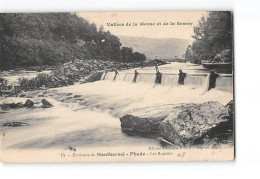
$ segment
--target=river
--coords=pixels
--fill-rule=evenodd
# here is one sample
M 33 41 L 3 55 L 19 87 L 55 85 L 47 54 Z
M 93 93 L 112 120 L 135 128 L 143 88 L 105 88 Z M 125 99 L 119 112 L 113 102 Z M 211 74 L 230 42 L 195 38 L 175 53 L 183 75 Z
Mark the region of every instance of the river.
M 49 70 L 45 70 L 41 72 L 31 71 L 25 71 L 27 70 L 20 71 L 11 70 L 7 71 L 4 71 L 0 72 L 0 77 L 6 79 L 8 82 L 8 84 L 17 84 L 19 80 L 19 78 L 27 78 L 29 79 L 34 78 L 40 73 L 44 73 L 49 74 L 53 71 Z
M 229 90 L 213 89 L 206 92 L 204 83 L 206 76 L 198 76 L 202 79 L 194 79 L 186 80 L 186 84 L 190 85 L 179 86 L 174 84 L 174 77 L 165 78 L 162 85 L 154 85 L 153 82 L 155 67 L 137 68 L 139 73 L 148 73 L 140 76 L 136 83 L 131 82 L 134 70 L 119 71 L 119 77 L 114 81 L 112 80 L 114 72 L 110 72 L 103 80 L 90 83 L 80 84 L 54 89 L 49 89 L 50 93 L 42 97 L 38 97 L 32 96 L 32 100 L 37 100 L 37 98 L 44 98 L 51 102 L 54 106 L 53 108 L 44 109 L 40 108 L 30 109 L 21 109 L 0 113 L 0 118 L 2 125 L 4 122 L 21 121 L 27 123 L 29 126 L 17 127 L 1 127 L 1 131 L 4 137 L 2 144 L 2 148 L 28 149 L 37 148 L 41 149 L 50 148 L 60 148 L 65 149 L 69 147 L 81 148 L 82 147 L 88 147 L 125 146 L 160 146 L 161 136 L 150 136 L 130 135 L 122 132 L 121 130 L 119 117 L 131 109 L 167 104 L 192 103 L 200 103 L 208 101 L 218 101 L 224 105 L 233 99 L 233 93 Z M 186 63 L 173 63 L 158 67 L 160 72 L 177 74 L 179 69 L 188 74 L 206 74 L 202 66 Z M 9 101 L 25 101 L 27 98 L 8 98 L 1 101 L 3 103 Z M 71 98 L 65 102 L 62 101 L 64 94 L 70 94 Z M 229 83 L 229 89 L 231 84 Z

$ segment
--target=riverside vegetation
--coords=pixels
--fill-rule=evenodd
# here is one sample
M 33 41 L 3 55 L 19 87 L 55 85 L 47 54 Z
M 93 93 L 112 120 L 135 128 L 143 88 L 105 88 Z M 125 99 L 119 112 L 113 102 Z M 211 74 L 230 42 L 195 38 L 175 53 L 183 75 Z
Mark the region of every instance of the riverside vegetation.
M 84 93 L 73 92 L 68 88 L 50 89 L 46 89 L 94 81 L 101 78 L 103 70 L 112 71 L 116 69 L 127 69 L 166 64 L 161 60 L 147 61 L 145 56 L 127 47 L 122 47 L 118 38 L 109 32 L 105 32 L 101 26 L 98 30 L 95 24 L 91 24 L 72 13 L 51 13 L 47 14 L 0 14 L 0 21 L 0 65 L 3 70 L 38 67 L 40 71 L 50 66 L 54 69 L 51 74 L 40 73 L 37 77 L 29 79 L 23 78 L 16 85 L 9 85 L 7 80 L 0 78 L 0 85 L 1 95 L 8 101 L 1 103 L 2 115 L 10 115 L 2 125 L 4 127 L 32 126 L 31 130 L 24 129 L 24 133 L 34 129 L 32 124 L 35 120 L 31 118 L 27 121 L 13 121 L 12 110 L 20 108 L 31 108 L 39 111 L 43 108 L 51 108 L 55 106 L 49 99 L 64 103 L 76 103 L 82 106 L 95 108 L 110 109 L 112 114 L 125 107 L 126 108 L 114 116 L 120 119 L 122 131 L 135 134 L 139 132 L 147 134 L 159 133 L 160 137 L 167 142 L 180 147 L 188 147 L 196 145 L 209 146 L 233 145 L 233 101 L 226 105 L 218 103 L 216 98 L 209 101 L 208 96 L 198 95 L 201 93 L 195 93 L 199 102 L 189 101 L 184 104 L 177 102 L 178 98 L 174 94 L 180 96 L 185 88 L 171 89 L 167 97 L 160 90 L 154 95 L 149 96 L 144 99 L 139 97 L 129 101 L 129 93 L 125 96 L 114 95 L 108 97 L 105 92 L 99 95 L 92 94 L 95 90 L 103 88 L 103 83 L 109 84 L 116 89 L 123 85 L 110 82 L 97 83 L 89 89 L 89 84 L 82 84 Z M 202 20 L 199 26 L 195 28 L 196 40 L 191 47 L 192 51 L 191 57 L 195 63 L 199 63 L 199 59 L 209 58 L 212 51 L 216 54 L 231 47 L 229 35 L 225 36 L 227 31 L 218 31 L 219 28 L 212 32 L 212 20 L 220 19 L 219 25 L 228 23 L 229 11 L 218 14 L 211 12 L 207 20 Z M 157 95 L 164 100 L 172 96 L 177 98 L 169 102 L 176 104 L 165 104 L 155 103 L 152 107 L 147 105 L 158 101 Z M 140 86 L 139 90 L 145 89 L 145 93 L 140 93 L 142 98 L 149 90 L 153 91 L 158 89 L 150 89 L 144 86 Z M 23 100 L 20 102 L 8 102 L 9 98 L 5 97 L 16 96 L 16 100 Z M 71 140 L 65 144 L 63 138 L 61 142 L 62 146 L 78 141 L 80 142 L 81 137 L 77 140 Z M 208 95 L 219 98 L 215 91 L 210 91 L 203 95 Z M 144 100 L 144 106 L 140 108 L 136 107 L 141 104 L 139 99 Z M 195 91 L 195 89 L 189 89 L 185 97 Z M 115 103 L 115 98 L 121 97 L 120 102 Z M 41 144 L 41 140 L 35 138 L 39 145 Z M 232 98 L 230 94 L 222 93 L 226 96 Z M 26 109 L 18 111 L 22 115 Z M 91 143 L 100 141 L 94 138 Z M 211 32 L 219 34 L 216 38 Z M 202 44 L 210 49 L 201 48 Z M 8 137 L 11 132 L 6 128 Z M 50 137 L 55 140 L 54 145 L 59 139 Z M 45 138 L 46 132 L 40 134 Z M 203 96 L 205 101 L 199 101 Z M 127 110 L 130 105 L 133 109 Z M 186 58 L 190 57 L 186 52 Z M 107 102 L 103 102 L 107 96 Z M 155 99 L 150 101 L 146 98 Z M 116 92 L 120 94 L 118 88 Z
M 15 95 L 21 91 L 36 90 L 36 89 L 57 87 L 71 85 L 81 80 L 81 82 L 89 75 L 101 70 L 125 69 L 155 65 L 160 65 L 165 63 L 158 60 L 147 62 L 144 54 L 135 52 L 130 48 L 122 46 L 118 37 L 113 35 L 109 31 L 105 31 L 101 25 L 98 29 L 94 23 L 90 23 L 84 19 L 79 17 L 76 13 L 10 13 L 6 14 L 2 13 L 0 17 L 0 70 L 29 70 L 42 71 L 48 68 L 54 69 L 52 74 L 39 74 L 36 78 L 30 79 L 20 79 L 18 84 L 14 85 L 9 85 L 7 81 L 3 78 L 0 79 L 0 85 L 1 95 L 5 95 L 10 96 Z
M 90 23 L 84 19 L 79 17 L 76 13 L 14 13 L 4 14 L 4 13 L 0 15 L 0 65 L 2 70 L 12 69 L 17 67 L 44 66 L 49 65 L 49 66 L 62 64 L 72 60 L 73 59 L 95 59 L 107 61 L 127 62 L 144 61 L 146 60 L 145 55 L 137 52 L 133 52 L 132 48 L 122 47 L 119 38 L 113 35 L 109 31 L 105 31 L 101 25 L 98 29 L 94 23 Z
M 190 44 L 187 48 L 185 56 L 185 59 L 190 61 L 193 63 L 201 63 L 202 60 L 217 61 L 232 62 L 233 59 L 232 54 L 233 43 L 232 42 L 232 15 L 230 11 L 211 11 L 207 17 L 202 17 L 198 25 L 194 29 L 194 41 L 191 46 Z
M 106 69 L 107 71 L 111 71 L 117 69 L 130 69 L 138 67 L 143 67 L 159 65 L 165 64 L 165 62 L 158 60 L 140 62 L 136 62 L 128 63 L 112 61 L 94 60 L 80 60 L 76 59 L 75 61 L 68 62 L 56 67 L 50 74 L 42 73 L 38 73 L 37 77 L 29 79 L 27 78 L 20 78 L 18 84 L 9 84 L 4 78 L 0 78 L 0 86 L 1 96 L 16 96 L 20 93 L 24 91 L 30 91 L 40 89 L 52 88 L 65 86 L 74 84 L 78 82 L 81 83 L 92 82 L 101 79 L 102 71 Z

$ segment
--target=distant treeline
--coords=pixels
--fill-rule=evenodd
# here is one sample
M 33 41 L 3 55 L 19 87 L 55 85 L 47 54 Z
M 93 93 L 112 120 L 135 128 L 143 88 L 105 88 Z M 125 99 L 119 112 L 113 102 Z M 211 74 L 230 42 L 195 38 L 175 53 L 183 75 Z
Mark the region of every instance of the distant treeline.
M 2 69 L 10 69 L 16 67 L 51 65 L 55 65 L 76 59 L 93 59 L 128 62 L 141 61 L 147 60 L 146 59 L 145 55 L 135 52 L 130 48 L 126 47 L 122 47 L 119 38 L 113 35 L 108 31 L 104 31 L 102 26 L 97 28 L 95 24 L 92 24 L 73 13 L 23 13 L 13 13 L 11 14 L 0 14 L 0 65 Z
M 201 63 L 201 60 L 211 60 L 215 58 L 217 54 L 225 54 L 221 56 L 223 56 L 225 61 L 232 61 L 232 49 L 233 51 L 232 42 L 232 17 L 231 12 L 227 11 L 213 11 L 209 13 L 208 17 L 202 17 L 198 25 L 194 29 L 194 34 L 193 38 L 196 40 L 192 44 L 188 46 L 187 51 L 186 49 L 185 59 L 189 60 L 195 63 Z

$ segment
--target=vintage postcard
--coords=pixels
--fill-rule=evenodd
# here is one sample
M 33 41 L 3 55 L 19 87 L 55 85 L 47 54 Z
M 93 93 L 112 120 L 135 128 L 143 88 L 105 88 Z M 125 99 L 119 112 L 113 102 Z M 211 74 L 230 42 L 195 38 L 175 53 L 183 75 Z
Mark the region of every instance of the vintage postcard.
M 54 162 L 128 162 L 183 161 L 227 161 L 234 160 L 234 119 L 233 86 L 234 72 L 232 11 L 172 11 L 154 12 L 84 12 L 62 13 L 0 13 L 0 20 L 0 137 L 0 154 L 2 162 L 15 163 Z

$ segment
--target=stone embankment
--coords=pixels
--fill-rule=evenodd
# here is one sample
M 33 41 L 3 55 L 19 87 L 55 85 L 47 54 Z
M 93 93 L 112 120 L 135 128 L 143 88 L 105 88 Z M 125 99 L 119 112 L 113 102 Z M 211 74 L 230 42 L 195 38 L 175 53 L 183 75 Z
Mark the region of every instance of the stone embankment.
M 53 70 L 52 68 L 52 73 L 48 74 L 43 73 L 39 73 L 37 77 L 30 79 L 25 78 L 19 79 L 18 84 L 9 84 L 4 78 L 0 78 L 0 96 L 15 96 L 21 92 L 26 91 L 35 91 L 33 90 L 52 88 L 65 86 L 72 85 L 76 83 L 84 83 L 96 81 L 101 79 L 102 74 L 104 70 L 110 71 L 117 70 L 132 69 L 138 67 L 145 67 L 149 66 L 162 65 L 167 63 L 160 60 L 155 60 L 142 62 L 138 62 L 128 63 L 111 61 L 93 60 L 80 60 L 76 59 L 76 60 L 57 66 Z

